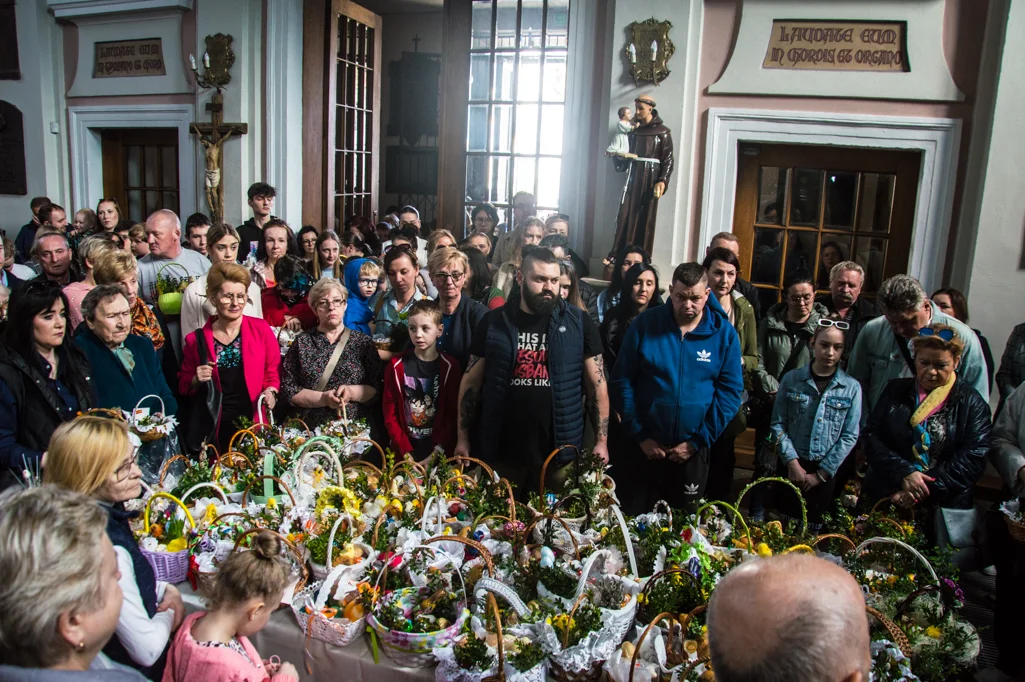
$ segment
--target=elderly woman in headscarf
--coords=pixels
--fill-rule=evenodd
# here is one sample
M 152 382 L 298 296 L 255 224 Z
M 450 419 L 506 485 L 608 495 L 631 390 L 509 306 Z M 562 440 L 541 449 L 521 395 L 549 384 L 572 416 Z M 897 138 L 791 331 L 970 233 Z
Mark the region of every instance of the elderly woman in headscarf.
M 358 258 L 347 261 L 344 272 L 344 284 L 347 290 L 348 298 L 344 318 L 344 326 L 355 331 L 359 331 L 367 335 L 373 334 L 370 324 L 374 317 L 374 312 L 369 303 L 370 299 L 377 291 L 381 270 L 380 266 L 373 260 L 364 258 Z

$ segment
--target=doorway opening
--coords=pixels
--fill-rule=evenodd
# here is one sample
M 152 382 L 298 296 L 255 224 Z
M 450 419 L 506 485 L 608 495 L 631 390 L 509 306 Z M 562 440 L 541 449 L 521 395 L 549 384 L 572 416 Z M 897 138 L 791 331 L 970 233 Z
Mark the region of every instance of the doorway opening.
M 841 261 L 856 261 L 866 270 L 864 295 L 873 299 L 883 279 L 908 271 L 921 166 L 921 152 L 825 146 L 740 143 L 738 147 L 737 176 L 733 228 L 741 246 L 741 267 L 758 290 L 763 311 L 781 301 L 784 282 L 799 271 L 813 276 L 818 291 L 828 291 L 830 268 Z
M 144 221 L 148 215 L 159 209 L 168 209 L 181 214 L 178 133 L 177 128 L 118 128 L 101 130 L 103 195 L 117 199 L 126 217 L 136 223 Z

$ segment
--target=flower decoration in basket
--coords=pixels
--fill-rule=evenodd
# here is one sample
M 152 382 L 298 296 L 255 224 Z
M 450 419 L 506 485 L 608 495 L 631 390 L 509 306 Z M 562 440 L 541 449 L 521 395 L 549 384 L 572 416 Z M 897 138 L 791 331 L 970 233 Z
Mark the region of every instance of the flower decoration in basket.
M 1013 540 L 1020 543 L 1025 543 L 1025 520 L 1020 499 L 1013 499 L 1000 504 L 1000 510 L 1003 514 L 1009 533 Z
M 152 394 L 140 399 L 132 412 L 124 412 L 125 418 L 128 422 L 132 432 L 138 436 L 142 442 L 150 442 L 164 438 L 170 435 L 178 423 L 175 415 L 167 415 L 163 401 L 159 396 Z M 160 402 L 160 412 L 153 413 L 147 408 L 141 407 L 142 403 L 151 397 Z

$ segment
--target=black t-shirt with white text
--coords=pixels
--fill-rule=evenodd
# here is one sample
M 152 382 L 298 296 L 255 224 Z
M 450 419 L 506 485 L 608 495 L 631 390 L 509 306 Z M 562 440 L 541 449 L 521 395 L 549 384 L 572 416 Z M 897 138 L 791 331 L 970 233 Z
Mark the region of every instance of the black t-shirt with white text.
M 518 332 L 515 360 L 509 385 L 506 392 L 499 457 L 504 460 L 522 461 L 524 454 L 539 465 L 554 447 L 553 408 L 547 353 L 547 336 L 548 316 L 533 315 L 517 308 L 512 317 Z M 587 358 L 602 354 L 602 347 L 597 327 L 586 313 L 583 318 L 583 357 Z M 474 333 L 471 355 L 485 358 L 489 315 L 481 321 Z M 583 399 L 579 407 L 583 410 Z
M 403 356 L 404 387 L 402 386 L 406 415 L 407 433 L 414 451 L 414 456 L 419 459 L 429 456 L 433 448 L 431 439 L 440 386 L 439 376 L 440 360 L 424 361 L 417 357 L 414 352 L 410 351 Z

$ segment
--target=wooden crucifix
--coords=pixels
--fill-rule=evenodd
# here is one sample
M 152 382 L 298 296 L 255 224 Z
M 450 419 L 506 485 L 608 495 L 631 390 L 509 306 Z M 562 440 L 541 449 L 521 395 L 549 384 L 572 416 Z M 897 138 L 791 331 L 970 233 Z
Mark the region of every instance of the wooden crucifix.
M 222 150 L 224 143 L 234 134 L 243 135 L 248 133 L 248 123 L 223 123 L 223 93 L 219 87 L 213 96 L 212 101 L 206 105 L 206 110 L 210 112 L 211 119 L 210 123 L 191 123 L 190 131 L 198 136 L 205 149 L 205 190 L 212 223 L 217 224 L 223 222 L 223 196 L 221 172 Z

